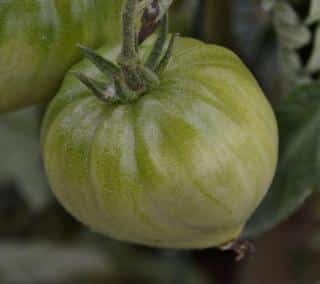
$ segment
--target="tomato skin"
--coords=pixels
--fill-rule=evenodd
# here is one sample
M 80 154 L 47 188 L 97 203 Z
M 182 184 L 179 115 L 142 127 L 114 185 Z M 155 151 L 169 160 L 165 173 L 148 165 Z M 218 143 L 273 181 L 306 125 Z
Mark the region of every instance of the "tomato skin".
M 222 47 L 208 45 L 192 39 L 179 38 L 167 70 L 162 74 L 160 86 L 152 90 L 132 103 L 124 105 L 111 105 L 99 100 L 70 74 L 66 78 L 59 92 L 50 105 L 43 124 L 42 135 L 43 155 L 50 184 L 57 198 L 71 214 L 94 230 L 117 239 L 152 246 L 185 249 L 219 246 L 238 237 L 245 223 L 265 195 L 273 177 L 277 160 L 278 138 L 276 122 L 271 108 L 253 77 L 237 56 Z M 102 76 L 86 59 L 70 71 L 80 71 L 92 77 Z M 101 49 L 99 53 L 110 59 L 114 59 L 118 49 Z M 144 56 L 148 53 L 151 43 L 147 42 L 143 48 Z
M 121 0 L 9 0 L 0 2 L 0 112 L 9 111 L 49 100 L 57 91 L 62 79 L 69 68 L 82 57 L 75 44 L 80 43 L 87 46 L 96 47 L 106 42 L 113 43 L 119 39 L 120 31 L 120 24 L 119 17 L 122 4 Z

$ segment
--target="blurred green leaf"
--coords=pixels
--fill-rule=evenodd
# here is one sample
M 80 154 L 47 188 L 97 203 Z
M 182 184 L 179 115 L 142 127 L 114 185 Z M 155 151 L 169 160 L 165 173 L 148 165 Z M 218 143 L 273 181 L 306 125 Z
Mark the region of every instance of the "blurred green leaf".
M 308 24 L 312 24 L 320 21 L 320 1 L 318 0 L 310 0 L 311 2 L 309 16 L 307 18 L 306 23 Z
M 303 64 L 299 55 L 296 51 L 287 50 L 283 49 L 279 49 L 279 61 L 281 65 L 281 69 L 283 77 L 282 85 L 287 94 L 293 88 L 297 86 L 304 85 L 312 82 L 312 78 L 304 68 Z
M 299 87 L 298 86 L 280 106 L 277 110 L 277 116 L 279 124 L 280 134 L 280 159 L 276 175 L 273 183 L 266 197 L 249 222 L 244 233 L 244 237 L 251 237 L 267 230 L 284 220 L 291 214 L 298 209 L 308 196 L 314 191 L 319 188 L 320 182 L 320 84 L 312 84 Z
M 320 70 L 320 26 L 318 26 L 315 33 L 315 38 L 314 40 L 312 53 L 307 65 L 307 70 L 311 72 L 316 72 Z
M 10 242 L 5 242 L 0 244 L 0 274 L 1 284 L 71 284 L 76 283 L 81 284 L 108 283 L 112 284 L 112 282 L 105 282 L 113 271 L 113 265 L 109 258 L 101 252 L 96 249 L 78 246 L 72 246 L 55 245 L 48 243 L 43 243 L 25 244 Z M 104 278 L 104 282 L 99 280 Z
M 120 261 L 120 267 L 124 270 L 126 275 L 140 275 L 142 279 L 145 279 L 145 283 L 160 284 L 164 283 L 169 284 L 183 283 L 184 284 L 214 284 L 207 279 L 203 273 L 190 261 L 190 255 L 186 254 L 182 254 L 172 251 L 162 250 L 159 254 L 151 255 L 143 255 L 132 252 L 127 255 L 122 255 L 122 261 Z M 139 261 L 134 261 L 139 257 Z
M 265 11 L 270 11 L 275 4 L 276 0 L 263 0 L 259 3 L 262 5 L 263 9 L 267 10 Z
M 12 182 L 16 183 L 21 190 L 23 195 L 31 206 L 35 208 L 42 207 L 47 200 L 49 193 L 47 184 L 41 161 L 39 135 L 40 119 L 40 113 L 38 108 L 30 108 L 25 110 L 0 116 L 0 166 L 0 183 Z
M 273 20 L 275 28 L 281 47 L 290 50 L 301 48 L 310 42 L 312 37 L 308 27 L 303 24 L 295 10 L 287 3 L 283 1 L 278 1 L 273 7 Z

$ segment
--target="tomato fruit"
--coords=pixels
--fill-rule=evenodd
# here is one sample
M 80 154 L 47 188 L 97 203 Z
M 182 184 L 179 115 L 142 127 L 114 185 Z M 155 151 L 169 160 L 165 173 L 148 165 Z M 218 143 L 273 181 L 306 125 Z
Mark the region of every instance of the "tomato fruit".
M 8 0 L 0 2 L 0 112 L 9 111 L 48 100 L 55 94 L 67 70 L 80 59 L 81 54 L 76 47 L 77 42 L 92 47 L 96 47 L 106 42 L 114 43 L 119 37 L 120 25 L 119 16 L 122 4 L 122 0 Z
M 104 78 L 89 61 L 85 60 L 70 70 L 59 92 L 50 105 L 45 117 L 42 132 L 43 155 L 50 184 L 56 196 L 68 211 L 79 220 L 96 231 L 118 239 L 146 245 L 174 248 L 201 248 L 221 245 L 238 237 L 245 223 L 265 195 L 273 177 L 277 160 L 278 138 L 276 121 L 272 110 L 256 81 L 238 57 L 225 48 L 206 44 L 189 38 L 178 38 L 169 64 L 160 77 L 160 84 L 132 102 L 125 104 L 108 104 L 96 97 L 73 76 L 73 72 L 80 71 L 95 78 Z M 113 61 L 119 48 L 101 48 L 98 53 Z M 153 40 L 148 40 L 141 48 L 144 59 L 150 51 Z
M 100 50 L 100 54 L 87 47 L 79 46 L 87 59 L 74 67 L 67 76 L 59 92 L 50 105 L 43 122 L 42 139 L 44 162 L 50 184 L 55 194 L 65 208 L 79 220 L 96 231 L 117 239 L 152 246 L 187 249 L 222 245 L 231 242 L 239 236 L 247 220 L 263 198 L 269 187 L 275 171 L 278 151 L 278 135 L 276 121 L 272 110 L 256 81 L 238 57 L 224 48 L 206 44 L 190 38 L 180 38 L 175 42 L 177 35 L 167 36 L 168 26 L 167 15 L 163 16 L 157 40 L 150 39 L 141 46 L 137 46 L 136 16 L 138 9 L 138 0 L 126 0 L 122 12 L 122 46 L 113 48 L 107 47 Z

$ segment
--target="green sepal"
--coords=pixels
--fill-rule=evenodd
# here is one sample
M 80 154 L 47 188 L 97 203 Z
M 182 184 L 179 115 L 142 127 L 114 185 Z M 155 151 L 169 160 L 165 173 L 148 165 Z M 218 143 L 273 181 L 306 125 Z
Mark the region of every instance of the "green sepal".
M 167 49 L 165 55 L 164 55 L 156 69 L 156 73 L 159 75 L 164 72 L 164 71 L 168 65 L 173 53 L 174 45 L 176 38 L 180 35 L 178 34 L 177 33 L 172 35 Z
M 104 101 L 110 103 L 115 103 L 120 101 L 116 94 L 116 91 L 113 84 L 107 84 L 107 83 L 95 80 L 80 72 L 74 72 L 73 74 L 87 87 L 95 94 L 95 96 Z
M 134 100 L 138 98 L 140 94 L 137 92 L 132 90 L 128 87 L 123 79 L 118 78 L 115 80 L 115 84 L 116 92 L 118 97 L 121 102 L 126 103 Z
M 119 74 L 120 70 L 120 68 L 112 62 L 106 59 L 97 53 L 93 50 L 87 47 L 86 47 L 79 44 L 77 46 L 80 48 L 85 57 L 89 60 L 103 73 L 107 76 L 113 78 L 117 74 Z
M 141 77 L 147 88 L 151 88 L 160 84 L 160 82 L 159 78 L 155 72 L 154 72 L 150 69 L 142 65 L 137 68 L 137 71 L 140 77 Z
M 168 14 L 165 14 L 165 15 L 161 22 L 160 28 L 156 42 L 149 56 L 145 65 L 147 67 L 151 70 L 155 71 L 155 70 L 160 59 L 165 45 L 168 32 Z

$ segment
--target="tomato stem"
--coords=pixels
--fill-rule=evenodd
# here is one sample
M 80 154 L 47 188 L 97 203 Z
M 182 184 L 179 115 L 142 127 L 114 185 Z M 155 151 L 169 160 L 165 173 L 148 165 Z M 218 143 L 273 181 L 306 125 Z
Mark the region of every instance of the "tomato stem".
M 138 61 L 138 56 L 136 48 L 136 30 L 135 19 L 137 7 L 137 0 L 127 0 L 123 8 L 122 19 L 122 40 L 123 40 L 121 53 L 120 54 L 118 60 L 119 65 L 126 65 L 136 63 L 135 61 Z
M 136 99 L 150 89 L 160 84 L 159 75 L 164 71 L 168 64 L 172 54 L 175 39 L 177 35 L 172 36 L 167 49 L 166 46 L 168 31 L 168 15 L 166 14 L 161 21 L 161 23 L 158 37 L 145 64 L 141 61 L 139 56 L 138 35 L 136 28 L 136 21 L 138 0 L 126 0 L 123 8 L 122 19 L 123 26 L 122 28 L 123 38 L 121 50 L 117 60 L 117 65 L 109 61 L 89 48 L 79 45 L 79 46 L 85 57 L 91 61 L 97 68 L 109 78 L 110 83 L 105 83 L 98 81 L 79 73 L 75 74 L 78 79 L 84 84 L 100 99 L 109 103 L 127 103 Z

